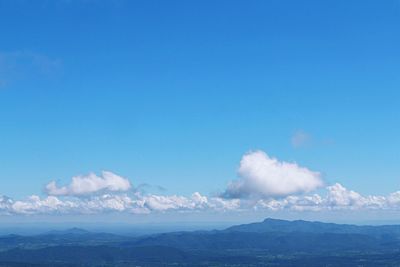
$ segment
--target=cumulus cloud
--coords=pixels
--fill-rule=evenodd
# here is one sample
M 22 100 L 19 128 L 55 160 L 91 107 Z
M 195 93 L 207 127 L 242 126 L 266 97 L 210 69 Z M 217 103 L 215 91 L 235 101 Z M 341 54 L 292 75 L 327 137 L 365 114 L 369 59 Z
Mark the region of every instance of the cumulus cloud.
M 109 212 L 123 212 L 135 214 L 145 214 L 153 212 L 166 212 L 177 211 L 181 212 L 188 211 L 221 211 L 236 210 L 240 208 L 240 200 L 227 200 L 216 197 L 208 198 L 196 192 L 189 197 L 173 195 L 169 196 L 148 194 L 144 195 L 137 193 L 129 195 L 125 193 L 119 193 L 96 195 L 84 198 L 76 197 L 64 197 L 48 196 L 43 198 L 33 195 L 23 200 L 19 200 L 15 201 L 10 198 L 3 196 L 0 197 L 0 214 L 22 214 L 26 215 L 39 214 L 95 214 Z
M 47 184 L 45 189 L 47 196 L 32 195 L 24 199 L 15 200 L 6 196 L 0 196 L 0 215 L 73 214 L 123 213 L 138 214 L 177 212 L 236 212 L 256 210 L 278 211 L 282 210 L 301 211 L 346 210 L 400 210 L 400 191 L 394 192 L 386 196 L 372 195 L 365 196 L 338 183 L 321 188 L 320 194 L 310 192 L 323 185 L 320 174 L 294 163 L 283 162 L 269 156 L 264 151 L 254 151 L 246 154 L 242 157 L 238 171 L 239 179 L 231 182 L 222 196 L 209 197 L 195 191 L 191 196 L 173 195 L 166 195 L 161 192 L 155 193 L 149 193 L 144 190 L 130 190 L 132 186 L 129 180 L 113 173 L 105 171 L 99 176 L 92 173 L 88 175 L 73 177 L 69 184 L 60 186 L 54 180 Z
M 137 192 L 115 192 L 88 196 L 84 198 L 77 196 L 51 196 L 41 197 L 34 195 L 22 200 L 14 200 L 5 196 L 0 196 L 0 214 L 5 215 L 19 214 L 24 215 L 44 214 L 48 215 L 57 214 L 97 214 L 113 212 L 118 213 L 141 214 L 176 212 L 236 212 L 256 210 L 278 211 L 282 210 L 299 211 L 312 211 L 316 212 L 334 210 L 400 210 L 400 191 L 392 193 L 387 196 L 364 196 L 352 190 L 347 189 L 342 185 L 337 183 L 325 188 L 325 194 L 297 195 L 290 195 L 283 198 L 277 198 L 271 197 L 257 200 L 245 199 L 226 199 L 219 197 L 208 197 L 196 192 L 189 196 L 144 194 Z
M 364 196 L 352 190 L 350 190 L 338 183 L 334 183 L 336 184 L 326 187 L 326 195 L 322 196 L 317 194 L 301 196 L 289 196 L 282 199 L 262 199 L 257 202 L 256 207 L 261 208 L 265 208 L 271 210 L 291 210 L 302 211 L 306 210 L 310 211 L 333 210 L 396 210 L 400 209 L 400 191 L 393 193 L 386 197 L 384 196 L 373 196 L 375 195 Z
M 226 198 L 269 197 L 281 197 L 293 194 L 309 192 L 323 185 L 320 175 L 320 173 L 312 171 L 295 163 L 290 163 L 278 160 L 269 156 L 264 151 L 255 151 L 244 155 L 241 160 L 238 172 L 239 179 L 230 183 L 223 195 Z
M 59 187 L 54 180 L 46 185 L 45 189 L 47 194 L 57 196 L 63 196 L 67 195 L 71 196 L 78 195 L 85 195 L 92 194 L 98 192 L 109 191 L 113 192 L 120 191 L 126 191 L 131 188 L 131 184 L 128 179 L 124 178 L 113 173 L 107 171 L 103 171 L 102 176 L 98 176 L 94 173 L 84 176 L 77 176 L 73 177 L 71 183 L 68 185 Z

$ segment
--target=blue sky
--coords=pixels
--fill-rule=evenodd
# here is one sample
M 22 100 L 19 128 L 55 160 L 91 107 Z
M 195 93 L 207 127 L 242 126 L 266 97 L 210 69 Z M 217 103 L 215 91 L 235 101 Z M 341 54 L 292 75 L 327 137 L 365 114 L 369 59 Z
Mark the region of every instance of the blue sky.
M 0 193 L 14 199 L 24 199 L 33 194 L 46 198 L 44 187 L 54 179 L 59 186 L 68 184 L 73 176 L 110 171 L 130 180 L 132 188 L 148 183 L 147 190 L 158 194 L 190 196 L 195 191 L 207 196 L 215 196 L 226 190 L 227 184 L 238 178 L 238 170 L 242 156 L 251 151 L 262 151 L 282 162 L 295 162 L 300 166 L 320 173 L 320 178 L 326 186 L 338 183 L 363 195 L 387 195 L 400 189 L 400 126 L 399 92 L 400 78 L 400 1 L 123 1 L 0 1 Z

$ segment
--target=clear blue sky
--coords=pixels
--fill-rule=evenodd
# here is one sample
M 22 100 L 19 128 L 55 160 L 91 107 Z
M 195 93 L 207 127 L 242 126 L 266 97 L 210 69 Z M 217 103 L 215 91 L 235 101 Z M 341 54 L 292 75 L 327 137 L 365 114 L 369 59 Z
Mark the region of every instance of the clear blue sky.
M 260 149 L 275 157 L 321 172 L 327 184 L 338 182 L 363 194 L 386 194 L 400 189 L 400 1 L 286 1 L 116 1 L 21 1 L 0 1 L 0 193 L 19 199 L 34 193 L 39 195 L 50 180 L 68 181 L 74 175 L 109 170 L 130 179 L 134 186 L 142 183 L 163 186 L 168 194 L 188 195 L 195 191 L 207 194 L 224 190 L 228 182 L 237 177 L 236 172 L 242 155 L 250 150 Z M 291 139 L 301 131 L 308 141 L 294 147 Z

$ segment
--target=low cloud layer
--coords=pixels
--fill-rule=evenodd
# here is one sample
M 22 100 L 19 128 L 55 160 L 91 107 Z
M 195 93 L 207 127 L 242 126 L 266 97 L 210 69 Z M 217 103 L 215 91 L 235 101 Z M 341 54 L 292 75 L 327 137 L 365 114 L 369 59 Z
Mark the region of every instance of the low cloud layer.
M 289 196 L 285 198 L 276 200 L 277 199 L 269 199 L 259 200 L 256 205 L 257 207 L 272 210 L 284 210 L 286 209 L 298 211 L 311 211 L 334 210 L 400 210 L 400 190 L 387 196 L 364 196 L 354 191 L 348 189 L 336 182 L 336 184 L 326 187 L 326 195 L 322 196 L 317 194 L 302 196 Z
M 290 163 L 278 160 L 269 156 L 264 151 L 255 151 L 244 155 L 241 160 L 238 172 L 239 179 L 230 183 L 223 196 L 228 198 L 269 197 L 281 197 L 299 193 L 309 192 L 314 190 L 323 185 L 321 178 L 319 173 L 300 166 L 295 163 Z
M 85 195 L 92 194 L 98 192 L 111 191 L 109 192 L 126 191 L 131 188 L 131 184 L 128 179 L 124 178 L 113 173 L 107 171 L 103 171 L 102 176 L 98 176 L 94 173 L 84 176 L 77 176 L 73 177 L 71 183 L 68 185 L 59 187 L 55 181 L 51 181 L 51 182 L 47 184 L 45 189 L 47 194 L 57 196 L 66 196 Z
M 240 208 L 240 200 L 228 200 L 216 197 L 209 198 L 196 192 L 189 197 L 173 195 L 168 196 L 158 195 L 142 195 L 138 193 L 130 195 L 128 194 L 106 194 L 82 198 L 77 197 L 67 198 L 52 196 L 41 198 L 35 195 L 31 196 L 24 200 L 19 200 L 15 201 L 5 196 L 0 196 L 0 214 L 23 214 L 27 215 L 38 214 L 96 214 L 110 212 L 122 212 L 134 214 L 147 214 L 153 212 L 157 212 L 178 211 L 182 212 L 187 211 L 219 211 L 236 210 Z
M 224 194 L 212 197 L 196 192 L 190 196 L 170 195 L 147 193 L 141 190 L 132 190 L 131 182 L 127 179 L 110 172 L 105 171 L 99 176 L 95 174 L 73 177 L 69 184 L 62 186 L 57 185 L 55 181 L 50 182 L 45 189 L 47 195 L 42 197 L 34 195 L 18 200 L 0 195 L 0 215 L 34 215 L 119 213 L 138 214 L 176 212 L 217 212 L 268 211 L 273 212 L 282 210 L 299 211 L 360 210 L 400 210 L 400 190 L 386 196 L 364 195 L 346 188 L 338 183 L 321 188 L 321 193 L 317 194 L 310 192 L 323 185 L 319 173 L 293 163 L 283 162 L 271 157 L 260 150 L 243 155 L 238 172 L 239 179 L 230 183 Z
M 267 198 L 255 200 L 245 199 L 226 199 L 219 197 L 208 197 L 196 192 L 189 197 L 176 195 L 162 195 L 134 193 L 118 193 L 95 195 L 87 197 L 46 196 L 42 198 L 34 195 L 22 200 L 14 200 L 5 196 L 0 196 L 0 215 L 6 215 L 20 214 L 25 215 L 31 215 L 44 214 L 48 215 L 61 214 L 87 214 L 118 213 L 141 214 L 175 212 L 223 212 L 263 211 L 268 211 L 272 212 L 285 210 L 296 211 L 312 211 L 316 212 L 334 210 L 400 210 L 400 190 L 386 196 L 364 196 L 337 183 L 325 188 L 325 194 L 293 195 L 282 198 Z

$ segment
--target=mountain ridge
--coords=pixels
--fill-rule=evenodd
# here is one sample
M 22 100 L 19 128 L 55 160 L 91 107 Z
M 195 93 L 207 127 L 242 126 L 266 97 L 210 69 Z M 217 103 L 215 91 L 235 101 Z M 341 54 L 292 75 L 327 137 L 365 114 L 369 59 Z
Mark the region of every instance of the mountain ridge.
M 262 221 L 253 223 L 237 225 L 226 228 L 224 231 L 233 232 L 256 232 L 260 233 L 275 232 L 295 232 L 318 233 L 354 233 L 378 236 L 382 234 L 393 234 L 400 238 L 400 225 L 366 225 L 344 224 L 331 223 L 316 221 L 294 220 L 293 221 L 269 218 L 267 218 Z
M 312 264 L 322 261 L 333 266 L 343 266 L 343 258 L 356 264 L 358 259 L 363 258 L 374 263 L 366 266 L 388 266 L 387 263 L 397 263 L 400 258 L 400 225 L 364 226 L 318 222 L 313 222 L 301 220 L 290 221 L 267 218 L 262 221 L 253 223 L 232 226 L 222 230 L 200 231 L 185 231 L 146 235 L 134 237 L 92 232 L 77 228 L 68 229 L 63 231 L 54 231 L 50 234 L 31 236 L 9 235 L 0 237 L 0 267 L 2 262 L 27 263 L 42 263 L 52 267 L 54 263 L 62 263 L 73 264 L 67 266 L 79 266 L 84 262 L 89 266 L 104 266 L 114 266 L 118 262 L 129 262 L 133 264 L 124 266 L 159 266 L 160 262 L 171 264 L 166 266 L 193 266 L 197 262 L 203 262 L 203 266 L 228 262 L 240 265 L 224 265 L 228 266 L 263 266 L 280 262 L 286 266 L 322 266 Z M 332 261 L 337 261 L 338 265 L 331 265 Z M 306 265 L 298 265 L 306 262 Z

